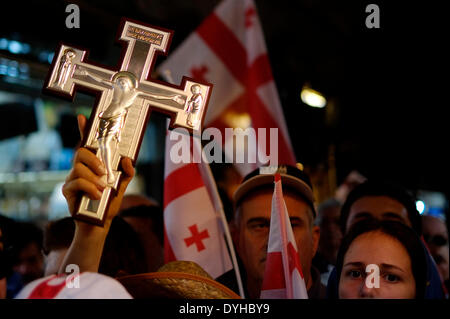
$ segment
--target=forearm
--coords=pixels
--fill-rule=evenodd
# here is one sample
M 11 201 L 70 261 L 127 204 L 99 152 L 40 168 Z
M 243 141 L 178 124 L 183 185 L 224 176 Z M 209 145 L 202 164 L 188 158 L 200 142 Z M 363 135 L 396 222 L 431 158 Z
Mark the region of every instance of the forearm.
M 104 225 L 104 227 L 94 226 L 81 221 L 75 221 L 75 231 L 74 238 L 69 248 L 62 264 L 59 270 L 59 273 L 65 273 L 65 270 L 68 265 L 74 264 L 78 266 L 81 272 L 98 272 L 100 262 L 102 255 L 105 242 L 109 229 L 109 223 Z

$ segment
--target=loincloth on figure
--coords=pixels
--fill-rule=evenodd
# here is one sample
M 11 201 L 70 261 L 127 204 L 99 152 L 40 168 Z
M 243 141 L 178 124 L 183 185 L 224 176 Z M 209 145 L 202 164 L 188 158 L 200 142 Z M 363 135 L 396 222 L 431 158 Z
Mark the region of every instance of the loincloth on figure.
M 102 114 L 99 115 L 100 122 L 98 127 L 97 138 L 103 138 L 109 136 L 115 136 L 117 140 L 120 140 L 120 135 L 124 120 L 126 113 L 126 112 L 110 117 L 105 118 L 101 116 Z

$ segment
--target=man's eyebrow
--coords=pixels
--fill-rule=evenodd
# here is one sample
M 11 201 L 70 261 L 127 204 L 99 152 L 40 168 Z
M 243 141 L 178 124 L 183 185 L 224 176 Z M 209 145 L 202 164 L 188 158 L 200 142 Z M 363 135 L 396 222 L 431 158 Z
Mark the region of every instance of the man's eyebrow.
M 396 220 L 404 221 L 404 220 L 401 216 L 396 213 L 392 212 L 384 212 L 383 215 L 383 217 L 388 217 L 392 219 L 398 219 Z
M 354 219 L 359 218 L 373 217 L 371 216 L 373 215 L 369 212 L 365 211 L 363 211 L 355 213 L 354 218 Z
M 251 218 L 247 221 L 247 225 L 251 224 L 252 223 L 270 223 L 270 219 L 269 218 L 261 217 L 253 217 L 255 218 Z
M 293 222 L 303 223 L 304 222 L 303 219 L 302 219 L 299 217 L 292 216 L 294 217 L 290 217 L 291 224 Z

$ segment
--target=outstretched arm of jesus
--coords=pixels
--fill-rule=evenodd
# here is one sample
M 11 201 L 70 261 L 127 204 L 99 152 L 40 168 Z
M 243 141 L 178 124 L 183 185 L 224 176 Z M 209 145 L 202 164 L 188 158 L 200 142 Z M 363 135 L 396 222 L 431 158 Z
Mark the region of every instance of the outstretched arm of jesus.
M 70 247 L 60 268 L 59 273 L 64 273 L 67 265 L 71 264 L 75 264 L 79 266 L 81 272 L 86 271 L 97 272 L 101 258 L 105 241 L 113 218 L 118 214 L 123 195 L 129 183 L 134 175 L 134 170 L 130 158 L 123 158 L 121 164 L 123 171 L 123 178 L 120 183 L 116 195 L 112 200 L 106 213 L 106 219 L 103 227 L 90 224 L 79 220 L 75 220 L 76 227 L 74 237 Z M 106 174 L 104 166 L 94 153 L 85 148 L 79 148 L 75 155 L 73 167 L 67 178 L 63 188 L 63 194 L 67 201 L 70 213 L 73 215 L 76 209 L 76 199 L 83 194 L 87 195 L 89 198 L 97 200 L 101 198 L 101 191 L 107 186 L 101 181 L 101 177 Z M 82 136 L 86 123 L 86 117 L 79 115 L 78 119 L 80 132 Z
M 183 96 L 181 95 L 174 95 L 168 96 L 160 95 L 145 93 L 139 93 L 144 97 L 149 97 L 162 100 L 172 100 L 181 105 L 183 105 L 185 104 L 185 100 Z
M 75 75 L 87 76 L 95 81 L 100 83 L 105 84 L 112 87 L 112 82 L 110 81 L 108 81 L 96 76 L 89 72 L 84 68 L 79 66 L 78 65 L 74 72 Z

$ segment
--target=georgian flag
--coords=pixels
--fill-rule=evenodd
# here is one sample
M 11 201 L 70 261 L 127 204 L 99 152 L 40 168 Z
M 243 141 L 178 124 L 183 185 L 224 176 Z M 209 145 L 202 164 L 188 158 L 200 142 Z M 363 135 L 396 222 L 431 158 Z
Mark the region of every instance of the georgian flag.
M 243 176 L 261 165 L 258 158 L 264 163 L 267 159 L 257 154 L 274 156 L 270 151 L 270 134 L 270 128 L 277 128 L 278 152 L 274 152 L 280 163 L 295 165 L 296 161 L 286 125 L 277 90 L 274 82 L 261 26 L 253 0 L 224 0 L 203 22 L 170 56 L 158 69 L 158 73 L 175 83 L 180 83 L 183 75 L 188 75 L 195 79 L 208 82 L 214 84 L 205 122 L 206 126 L 220 129 L 222 136 L 222 143 L 224 148 L 235 146 L 234 154 L 246 154 L 245 163 L 235 165 Z M 265 146 L 262 138 L 257 137 L 261 142 L 261 147 L 251 148 L 246 148 L 241 144 L 233 144 L 233 136 L 225 137 L 225 128 L 239 128 L 253 127 L 258 135 L 258 128 L 266 129 L 266 141 Z M 256 156 L 256 163 L 250 163 L 248 159 Z M 279 164 L 272 162 L 271 166 Z
M 275 174 L 275 185 L 272 204 L 269 239 L 264 278 L 260 295 L 261 299 L 308 299 L 307 291 L 296 244 L 291 225 L 286 205 L 283 197 L 280 173 Z
M 183 142 L 189 151 L 193 138 L 172 130 L 166 137 L 165 171 L 164 192 L 164 259 L 166 263 L 175 260 L 181 260 L 194 261 L 214 278 L 219 276 L 232 269 L 232 264 L 224 238 L 224 226 L 216 211 L 213 199 L 205 184 L 199 163 L 174 163 L 173 153 Z M 194 146 L 192 151 L 196 152 L 200 149 Z

